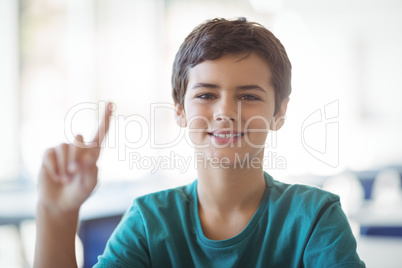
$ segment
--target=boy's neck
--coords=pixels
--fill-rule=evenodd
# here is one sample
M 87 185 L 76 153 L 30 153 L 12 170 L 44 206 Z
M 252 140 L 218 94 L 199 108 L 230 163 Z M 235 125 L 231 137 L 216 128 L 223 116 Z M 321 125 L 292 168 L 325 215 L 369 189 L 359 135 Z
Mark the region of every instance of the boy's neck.
M 218 213 L 230 213 L 244 210 L 257 209 L 259 205 L 266 188 L 266 183 L 262 167 L 260 168 L 223 168 L 198 168 L 198 201 L 203 210 L 209 210 Z

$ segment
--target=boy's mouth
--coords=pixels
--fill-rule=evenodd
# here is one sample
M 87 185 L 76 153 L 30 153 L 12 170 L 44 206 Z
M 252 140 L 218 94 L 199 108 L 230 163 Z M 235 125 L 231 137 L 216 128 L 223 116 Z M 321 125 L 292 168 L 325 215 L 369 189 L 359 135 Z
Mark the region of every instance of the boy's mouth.
M 222 143 L 229 143 L 234 142 L 246 135 L 246 132 L 236 131 L 238 130 L 235 130 L 219 129 L 214 131 L 206 133 L 209 135 L 217 141 L 217 142 Z

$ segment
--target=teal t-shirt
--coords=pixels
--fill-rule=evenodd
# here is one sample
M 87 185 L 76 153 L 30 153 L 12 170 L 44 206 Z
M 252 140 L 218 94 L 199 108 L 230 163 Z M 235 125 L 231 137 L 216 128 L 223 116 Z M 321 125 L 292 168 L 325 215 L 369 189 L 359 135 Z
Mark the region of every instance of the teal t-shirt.
M 366 267 L 356 252 L 356 242 L 346 218 L 340 206 L 339 197 L 314 187 L 299 185 L 289 185 L 276 181 L 265 172 L 267 187 L 259 207 L 245 229 L 237 235 L 229 239 L 217 241 L 204 237 L 198 215 L 197 194 L 197 180 L 189 185 L 147 195 L 136 199 L 131 207 L 125 214 L 109 240 L 103 255 L 99 257 L 97 267 L 217 267 L 221 268 L 234 267 Z

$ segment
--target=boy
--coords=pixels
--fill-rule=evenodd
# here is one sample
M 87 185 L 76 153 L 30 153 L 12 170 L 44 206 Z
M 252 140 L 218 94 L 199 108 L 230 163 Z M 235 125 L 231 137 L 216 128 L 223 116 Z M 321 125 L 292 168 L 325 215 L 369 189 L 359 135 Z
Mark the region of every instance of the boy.
M 356 243 L 341 207 L 337 196 L 312 187 L 297 185 L 288 185 L 276 181 L 261 168 L 265 141 L 269 130 L 278 131 L 283 124 L 291 89 L 291 66 L 285 50 L 279 40 L 269 31 L 260 25 L 241 18 L 236 20 L 215 19 L 200 25 L 187 37 L 177 53 L 173 69 L 172 80 L 177 122 L 180 127 L 188 127 L 191 139 L 194 145 L 199 178 L 189 185 L 144 196 L 136 199 L 111 237 L 96 267 L 365 267 L 356 252 Z M 96 161 L 100 152 L 100 145 L 108 128 L 111 109 L 107 109 L 104 120 L 94 140 L 96 147 L 82 146 L 82 136 L 77 136 L 77 146 L 63 144 L 46 152 L 40 176 L 40 197 L 37 216 L 37 240 L 35 267 L 76 267 L 74 244 L 79 208 L 96 185 L 97 175 Z

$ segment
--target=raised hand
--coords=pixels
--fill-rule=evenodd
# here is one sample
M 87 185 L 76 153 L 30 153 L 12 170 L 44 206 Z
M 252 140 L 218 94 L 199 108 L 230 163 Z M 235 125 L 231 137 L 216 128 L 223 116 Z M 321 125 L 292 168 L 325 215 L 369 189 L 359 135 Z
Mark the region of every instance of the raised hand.
M 62 144 L 46 151 L 44 155 L 43 162 L 39 176 L 39 197 L 36 216 L 36 241 L 34 263 L 34 268 L 73 267 L 77 267 L 75 252 L 75 238 L 78 224 L 79 208 L 88 197 L 96 186 L 98 169 L 96 165 L 101 149 L 101 145 L 109 128 L 109 122 L 113 106 L 110 102 L 107 106 L 104 117 L 96 134 L 91 143 L 85 144 L 81 135 L 77 136 L 74 144 Z
M 78 211 L 83 202 L 89 197 L 97 183 L 97 179 L 98 169 L 96 163 L 99 157 L 101 149 L 101 145 L 108 131 L 109 127 L 110 116 L 112 113 L 113 104 L 109 103 L 107 106 L 104 117 L 94 138 L 91 143 L 84 143 L 82 135 L 76 136 L 74 144 L 70 144 L 64 143 L 56 147 L 48 149 L 44 154 L 42 166 L 39 175 L 39 202 L 52 211 L 62 212 L 69 212 Z

